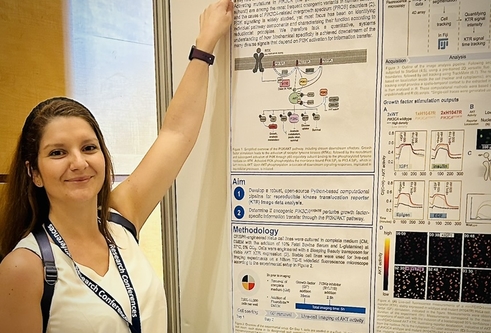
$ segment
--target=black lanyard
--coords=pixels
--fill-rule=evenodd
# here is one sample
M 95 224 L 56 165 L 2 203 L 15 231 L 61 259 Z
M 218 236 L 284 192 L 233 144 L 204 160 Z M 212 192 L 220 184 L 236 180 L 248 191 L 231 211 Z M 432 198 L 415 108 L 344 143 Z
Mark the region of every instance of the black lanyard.
M 126 323 L 132 333 L 141 333 L 141 325 L 139 309 L 136 294 L 120 253 L 117 247 L 113 244 L 108 245 L 128 295 L 130 301 L 131 315 L 131 323 L 129 320 L 120 304 L 107 292 L 101 287 L 80 271 L 79 268 L 73 260 L 65 242 L 49 219 L 46 223 L 46 229 L 53 242 L 72 260 L 75 271 L 82 282 L 91 290 L 105 303 L 117 312 Z

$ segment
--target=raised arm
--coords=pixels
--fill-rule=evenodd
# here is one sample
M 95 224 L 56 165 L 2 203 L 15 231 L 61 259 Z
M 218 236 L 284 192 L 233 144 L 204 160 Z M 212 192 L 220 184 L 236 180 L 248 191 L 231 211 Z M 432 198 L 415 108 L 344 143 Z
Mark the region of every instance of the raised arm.
M 209 75 L 209 65 L 204 61 L 197 59 L 192 59 L 189 63 L 183 77 L 167 110 L 162 127 L 156 140 L 133 173 L 112 191 L 110 206 L 132 221 L 139 230 L 155 207 L 165 194 L 177 175 L 194 145 L 198 136 L 205 110 Z M 212 53 L 218 40 L 229 30 L 233 17 L 233 3 L 228 0 L 220 0 L 207 7 L 200 17 L 200 31 L 196 41 L 197 48 L 208 53 Z

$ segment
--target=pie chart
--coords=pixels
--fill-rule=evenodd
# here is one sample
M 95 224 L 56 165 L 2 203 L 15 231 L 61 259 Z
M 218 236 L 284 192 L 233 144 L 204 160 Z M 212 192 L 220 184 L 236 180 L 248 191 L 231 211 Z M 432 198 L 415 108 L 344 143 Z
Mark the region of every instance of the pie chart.
M 255 288 L 256 283 L 254 279 L 251 275 L 244 275 L 242 279 L 242 285 L 244 289 L 249 291 Z

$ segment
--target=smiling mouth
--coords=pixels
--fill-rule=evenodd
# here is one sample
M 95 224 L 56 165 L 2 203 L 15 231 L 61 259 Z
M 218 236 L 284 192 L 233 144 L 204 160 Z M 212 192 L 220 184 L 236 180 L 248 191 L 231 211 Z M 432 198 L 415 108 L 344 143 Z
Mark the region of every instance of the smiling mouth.
M 75 178 L 67 180 L 66 181 L 66 182 L 75 183 L 80 183 L 85 182 L 91 179 L 93 177 L 83 177 L 79 178 Z

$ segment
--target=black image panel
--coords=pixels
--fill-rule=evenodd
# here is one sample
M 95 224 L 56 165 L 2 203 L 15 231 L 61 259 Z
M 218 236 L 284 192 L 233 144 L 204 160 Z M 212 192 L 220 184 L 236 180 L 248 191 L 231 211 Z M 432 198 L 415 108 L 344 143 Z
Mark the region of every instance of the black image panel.
M 491 150 L 491 129 L 477 129 L 476 149 L 479 150 Z
M 491 234 L 464 234 L 464 261 L 463 266 L 470 268 L 491 268 Z
M 428 234 L 425 232 L 396 231 L 395 250 L 395 265 L 427 265 L 427 248 Z
M 457 302 L 459 301 L 460 287 L 460 280 L 461 270 L 453 268 L 430 267 L 428 268 L 427 297 L 428 300 L 443 301 L 450 301 Z
M 461 267 L 462 259 L 462 249 L 463 235 L 460 233 L 429 233 L 429 266 L 440 266 Z
M 421 300 L 425 299 L 426 271 L 426 267 L 408 266 L 395 266 L 394 271 L 394 283 L 393 298 L 419 299 Z
M 491 304 L 491 270 L 481 269 L 463 269 L 462 297 L 460 301 L 471 303 Z

